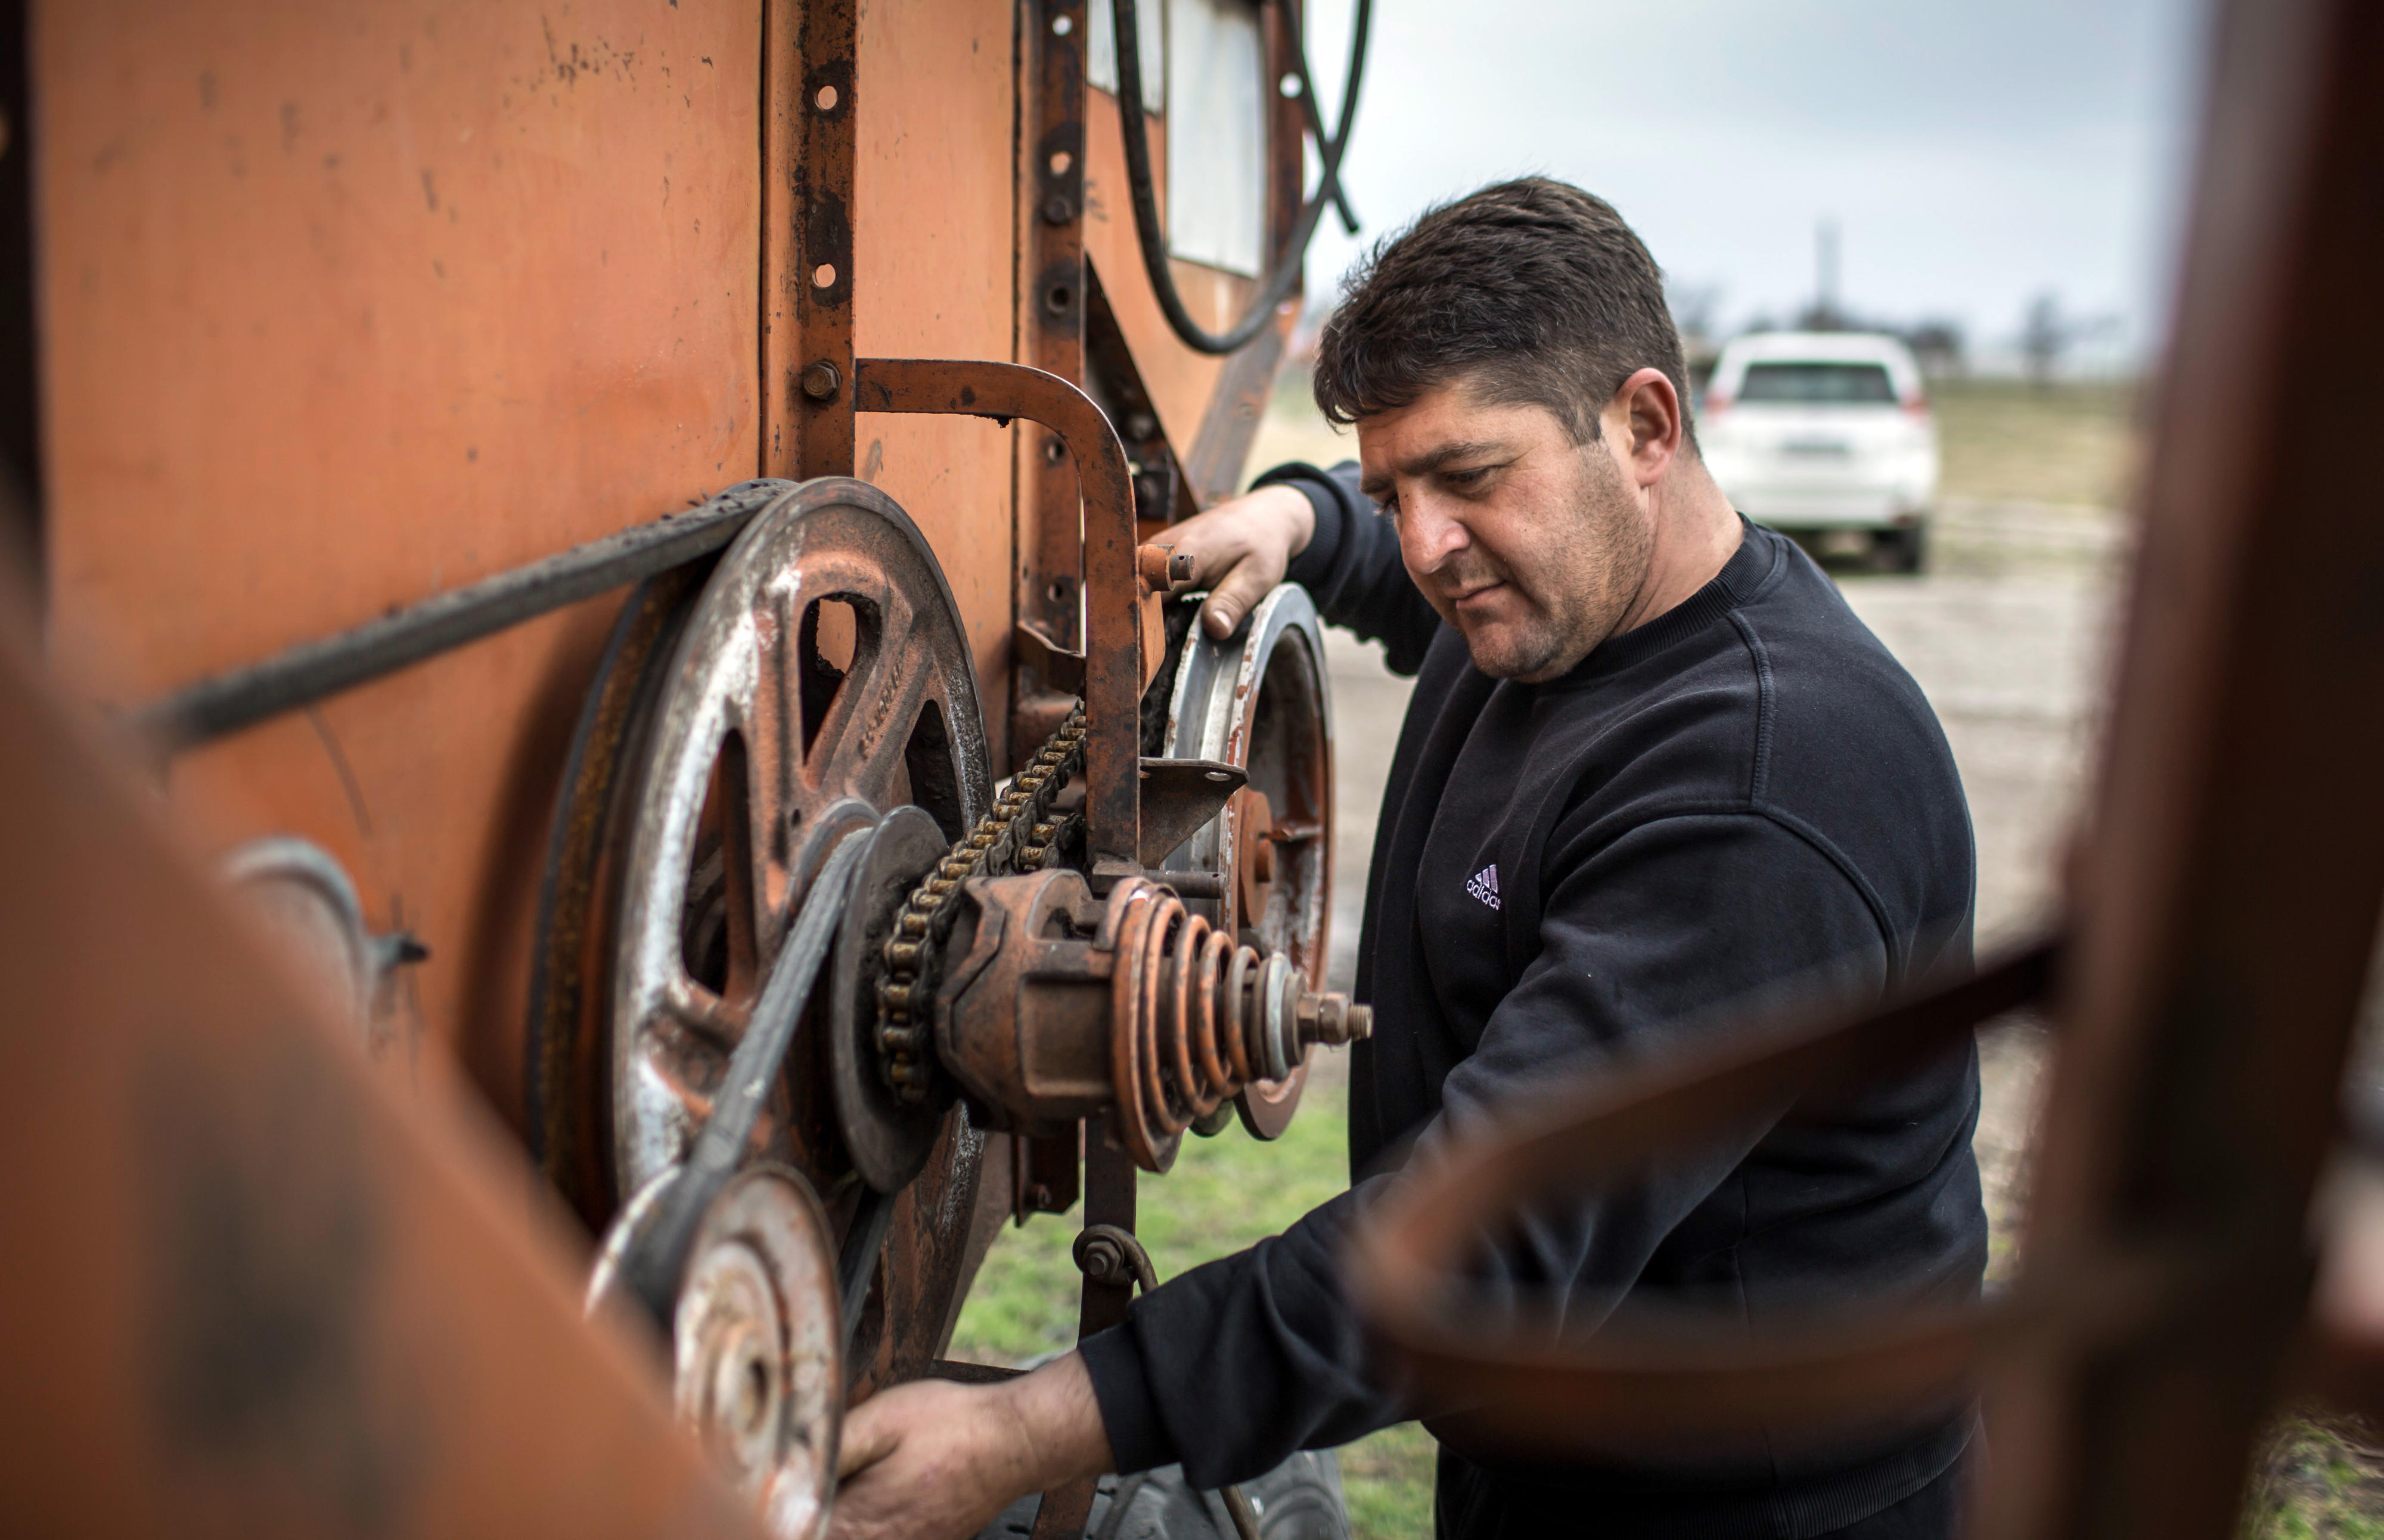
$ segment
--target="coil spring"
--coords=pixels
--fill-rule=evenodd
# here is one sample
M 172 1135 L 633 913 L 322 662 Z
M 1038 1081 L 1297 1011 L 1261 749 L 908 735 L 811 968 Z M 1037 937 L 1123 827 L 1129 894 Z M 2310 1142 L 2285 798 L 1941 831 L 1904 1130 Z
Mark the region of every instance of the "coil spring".
M 1270 962 L 1249 946 L 1236 944 L 1169 890 L 1138 879 L 1112 897 L 1111 913 L 1115 922 L 1111 1069 L 1117 1131 L 1128 1152 L 1146 1169 L 1162 1173 L 1171 1164 L 1184 1130 L 1268 1074 L 1283 1051 L 1268 1052 L 1266 995 L 1280 988 L 1286 963 Z

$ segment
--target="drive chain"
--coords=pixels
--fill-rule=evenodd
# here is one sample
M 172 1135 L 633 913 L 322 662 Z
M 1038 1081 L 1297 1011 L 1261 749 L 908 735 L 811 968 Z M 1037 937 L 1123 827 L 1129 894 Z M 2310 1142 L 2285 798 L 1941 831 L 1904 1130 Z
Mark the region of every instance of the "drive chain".
M 913 1105 L 926 1099 L 933 1080 L 929 1002 L 935 985 L 937 956 L 958 913 L 951 900 L 962 882 L 974 877 L 1039 870 L 1056 860 L 1063 837 L 1080 813 L 1054 817 L 1051 803 L 1081 767 L 1086 727 L 1081 704 L 1008 785 L 992 808 L 907 896 L 881 951 L 883 967 L 877 988 L 881 1069 L 899 1099 Z

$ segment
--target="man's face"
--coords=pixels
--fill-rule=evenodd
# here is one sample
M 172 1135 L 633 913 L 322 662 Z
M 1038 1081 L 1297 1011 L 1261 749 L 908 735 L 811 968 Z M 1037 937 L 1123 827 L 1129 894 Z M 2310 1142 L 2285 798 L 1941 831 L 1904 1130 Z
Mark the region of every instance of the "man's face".
M 1482 404 L 1461 383 L 1430 391 L 1407 406 L 1361 418 L 1357 424 L 1363 490 L 1397 522 L 1406 566 L 1437 612 L 1464 637 L 1475 667 L 1493 677 L 1537 682 L 1569 671 L 1611 633 L 1647 576 L 1653 539 L 1649 513 L 1605 440 L 1575 445 L 1558 416 L 1542 406 Z

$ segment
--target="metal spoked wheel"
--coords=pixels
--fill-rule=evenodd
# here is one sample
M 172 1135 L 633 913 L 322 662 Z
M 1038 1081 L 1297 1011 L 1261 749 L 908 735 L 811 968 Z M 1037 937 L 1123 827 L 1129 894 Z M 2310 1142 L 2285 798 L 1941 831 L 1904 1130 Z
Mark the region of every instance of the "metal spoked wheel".
M 709 573 L 683 569 L 639 590 L 625 610 L 584 714 L 553 835 L 531 1019 L 531 1120 L 542 1163 L 595 1229 L 687 1155 L 815 877 L 843 840 L 907 831 L 891 856 L 869 863 L 890 892 L 906 881 L 898 855 L 958 838 L 989 805 L 989 765 L 967 635 L 934 556 L 899 505 L 865 483 L 834 478 L 788 488 L 761 511 Z M 903 1159 L 884 1269 L 852 1347 L 848 1371 L 864 1379 L 931 1356 L 957 1288 L 984 1139 L 941 1100 L 919 1109 L 848 1094 L 862 1074 L 878 1073 L 866 989 L 832 990 L 824 977 L 764 1105 L 752 1155 L 788 1166 L 816 1188 L 839 1247 L 867 1210 L 865 1188 L 891 1191 L 885 1149 Z M 870 904 L 856 888 L 848 920 Z
M 834 847 L 901 803 L 924 807 L 949 839 L 957 839 L 988 803 L 989 767 L 966 635 L 934 558 L 899 507 L 863 483 L 835 480 L 809 483 L 762 513 L 724 556 L 678 639 L 652 733 L 627 838 L 611 1014 L 615 1174 L 621 1190 L 634 1190 L 683 1156 L 811 880 Z M 833 1169 L 819 1136 L 834 1125 L 832 1105 L 788 1106 L 779 1119 L 793 1163 L 823 1173 Z
M 1247 769 L 1249 782 L 1213 820 L 1166 860 L 1163 871 L 1215 875 L 1223 879 L 1223 898 L 1192 903 L 1226 935 L 1285 955 L 1321 987 L 1329 953 L 1334 791 L 1330 702 L 1320 619 L 1305 589 L 1285 583 L 1268 594 L 1235 635 L 1221 644 L 1194 630 L 1178 665 L 1169 714 L 1166 751 L 1173 757 L 1221 760 Z M 1281 1080 L 1252 1087 L 1236 1102 L 1244 1124 L 1257 1137 L 1273 1139 L 1288 1125 L 1304 1085 L 1305 1063 Z

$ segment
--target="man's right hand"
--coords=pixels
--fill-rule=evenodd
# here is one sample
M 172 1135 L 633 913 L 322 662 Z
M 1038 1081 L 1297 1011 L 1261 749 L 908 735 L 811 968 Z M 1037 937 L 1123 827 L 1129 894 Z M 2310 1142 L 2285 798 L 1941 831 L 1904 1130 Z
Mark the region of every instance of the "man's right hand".
M 1193 559 L 1192 586 L 1211 590 L 1202 607 L 1203 627 L 1217 640 L 1227 638 L 1266 594 L 1284 580 L 1290 560 L 1307 547 L 1314 534 L 1314 510 L 1306 495 L 1290 486 L 1267 486 L 1221 503 L 1171 528 L 1166 537 L 1178 553 Z

